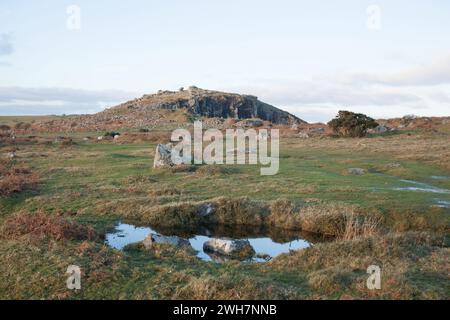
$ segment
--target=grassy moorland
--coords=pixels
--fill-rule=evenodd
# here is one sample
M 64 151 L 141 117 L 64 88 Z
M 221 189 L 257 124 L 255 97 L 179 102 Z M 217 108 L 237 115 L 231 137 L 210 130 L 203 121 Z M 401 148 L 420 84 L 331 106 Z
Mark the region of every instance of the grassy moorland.
M 282 138 L 279 173 L 274 176 L 260 176 L 258 166 L 203 166 L 173 170 L 153 170 L 152 166 L 156 141 L 84 141 L 85 136 L 97 137 L 98 133 L 67 133 L 73 140 L 54 141 L 59 134 L 39 134 L 35 137 L 19 136 L 14 143 L 5 141 L 0 146 L 2 156 L 14 147 L 17 157 L 12 160 L 2 160 L 2 191 L 0 202 L 0 298 L 113 299 L 246 299 L 392 298 L 397 299 L 446 299 L 450 298 L 448 233 L 449 229 L 450 177 L 450 129 L 444 125 L 436 130 L 419 130 L 354 139 L 319 137 L 304 139 L 289 136 Z M 288 229 L 300 229 L 332 236 L 334 240 L 276 257 L 270 263 L 242 263 L 234 261 L 218 264 L 200 260 L 191 251 L 160 245 L 149 251 L 135 245 L 122 252 L 104 245 L 102 235 L 118 221 L 125 219 L 174 227 L 179 223 L 266 224 Z M 72 263 L 82 268 L 82 291 L 67 291 L 65 270 Z M 366 268 L 374 263 L 383 269 L 381 290 L 370 291 L 366 287 Z M 204 201 L 216 203 L 222 210 L 209 221 L 197 221 L 194 212 Z M 353 175 L 347 170 L 355 167 L 365 169 L 365 175 Z M 33 183 L 28 183 L 23 174 L 33 174 Z

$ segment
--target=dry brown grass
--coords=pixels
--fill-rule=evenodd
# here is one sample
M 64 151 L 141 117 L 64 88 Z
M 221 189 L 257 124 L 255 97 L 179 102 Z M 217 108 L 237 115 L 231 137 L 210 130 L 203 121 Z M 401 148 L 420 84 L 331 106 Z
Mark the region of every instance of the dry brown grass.
M 172 196 L 176 196 L 181 194 L 181 191 L 175 188 L 171 187 L 164 186 L 162 187 L 154 188 L 149 191 L 148 194 L 151 197 Z
M 225 197 L 220 197 L 202 203 L 211 203 L 215 209 L 213 214 L 207 218 L 210 223 L 232 225 L 261 225 L 264 221 L 264 216 L 267 209 L 263 203 L 253 201 L 246 197 L 233 198 Z
M 348 240 L 363 236 L 371 236 L 380 233 L 383 222 L 383 217 L 378 212 L 364 214 L 359 212 L 357 207 L 340 204 L 323 204 L 309 205 L 301 207 L 295 207 L 293 203 L 286 199 L 278 199 L 271 202 L 270 213 L 268 217 L 268 223 L 273 226 L 289 229 L 296 229 L 318 234 L 325 236 L 330 236 Z
M 29 168 L 22 164 L 19 164 L 14 161 L 2 160 L 4 161 L 0 161 L 0 196 L 6 196 L 23 191 L 25 189 L 35 187 L 38 181 L 38 175 L 32 172 Z
M 448 296 L 442 283 L 448 280 L 448 271 L 449 249 L 444 246 L 443 238 L 430 235 L 429 233 L 410 233 L 395 233 L 372 237 L 358 238 L 348 241 L 340 241 L 325 243 L 319 243 L 309 248 L 274 258 L 267 266 L 283 272 L 298 272 L 307 274 L 308 283 L 320 297 L 336 298 L 343 297 L 356 297 L 366 299 L 374 298 L 393 299 L 434 299 Z M 372 291 L 367 289 L 366 284 L 367 277 L 366 268 L 371 265 L 378 265 L 381 269 L 381 290 Z
M 83 226 L 75 223 L 67 221 L 60 217 L 48 214 L 43 211 L 39 211 L 33 214 L 25 213 L 19 213 L 6 219 L 2 225 L 1 236 L 4 239 L 18 239 L 24 236 L 28 236 L 40 238 L 47 237 L 56 240 L 99 240 L 101 237 L 92 228 Z
M 143 209 L 140 215 L 140 220 L 149 224 L 157 226 L 171 227 L 182 226 L 197 226 L 200 222 L 200 217 L 197 212 L 199 210 L 195 204 L 188 202 L 183 202 L 179 203 L 151 206 Z
M 147 142 L 162 143 L 166 143 L 170 141 L 171 133 L 170 131 L 152 131 L 150 132 L 127 132 L 121 135 L 120 137 L 116 142 L 120 144 L 138 143 Z
M 315 138 L 295 140 L 295 145 L 289 145 L 301 152 L 302 149 L 309 150 L 326 150 L 331 153 L 335 152 L 352 154 L 355 153 L 366 152 L 374 154 L 384 154 L 389 156 L 398 160 L 411 160 L 424 162 L 425 164 L 438 166 L 446 170 L 450 170 L 450 142 L 448 133 L 432 132 L 415 132 L 413 135 L 401 134 L 386 136 L 380 136 L 369 138 L 350 139 L 346 138 Z
M 298 215 L 299 208 L 296 208 L 292 202 L 285 198 L 281 198 L 275 200 L 271 202 L 270 209 L 270 214 L 268 217 L 268 221 L 270 225 L 279 227 L 294 228 L 297 226 L 299 227 L 299 213 Z

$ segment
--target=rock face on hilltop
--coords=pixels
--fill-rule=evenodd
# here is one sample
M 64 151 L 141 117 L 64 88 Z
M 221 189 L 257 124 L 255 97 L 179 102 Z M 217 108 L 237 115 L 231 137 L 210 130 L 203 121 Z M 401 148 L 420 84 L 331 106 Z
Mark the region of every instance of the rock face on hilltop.
M 219 127 L 225 119 L 248 120 L 250 125 L 256 125 L 264 120 L 274 124 L 291 125 L 305 123 L 304 121 L 287 112 L 260 101 L 254 96 L 229 93 L 200 89 L 195 86 L 177 91 L 160 91 L 154 94 L 148 94 L 95 114 L 87 115 L 75 115 L 37 123 L 29 131 L 44 131 L 49 132 L 72 131 L 107 131 L 123 129 L 138 128 L 175 127 L 181 127 L 186 125 L 196 118 L 202 117 L 206 126 Z
M 160 91 L 156 94 L 146 95 L 140 98 L 132 100 L 113 108 L 104 111 L 105 114 L 118 112 L 123 113 L 127 110 L 130 111 L 134 110 L 138 112 L 154 110 L 176 110 L 183 109 L 193 116 L 203 116 L 211 118 L 224 118 L 245 119 L 258 118 L 263 120 L 270 121 L 275 124 L 284 124 L 303 123 L 304 121 L 289 113 L 263 102 L 259 101 L 257 97 L 249 95 L 242 95 L 201 89 L 196 87 L 190 87 L 186 90 L 182 89 L 178 91 Z

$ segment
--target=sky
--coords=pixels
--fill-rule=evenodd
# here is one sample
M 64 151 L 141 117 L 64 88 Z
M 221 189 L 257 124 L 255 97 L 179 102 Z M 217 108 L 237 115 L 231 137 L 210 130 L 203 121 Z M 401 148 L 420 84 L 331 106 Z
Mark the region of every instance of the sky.
M 15 0 L 0 0 L 0 115 L 76 114 L 97 112 L 124 101 L 163 89 L 172 90 L 193 85 L 207 89 L 256 95 L 261 100 L 288 111 L 309 122 L 328 121 L 341 109 L 365 113 L 375 118 L 400 117 L 407 114 L 422 116 L 450 116 L 450 0 L 381 0 L 377 1 L 355 0 L 290 1 L 242 0 L 213 1 L 209 0 L 124 1 L 110 0 L 43 0 L 37 1 Z

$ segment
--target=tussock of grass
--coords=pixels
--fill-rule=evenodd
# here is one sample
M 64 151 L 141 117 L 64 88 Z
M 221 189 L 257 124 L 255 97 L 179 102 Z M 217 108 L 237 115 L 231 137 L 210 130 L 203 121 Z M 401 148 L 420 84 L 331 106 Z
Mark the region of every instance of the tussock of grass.
M 292 202 L 285 198 L 281 198 L 275 200 L 271 202 L 270 207 L 270 214 L 268 217 L 268 221 L 270 225 L 275 226 L 282 228 L 295 229 L 300 229 L 300 224 L 299 222 L 300 218 L 298 212 L 300 208 L 296 208 Z
M 123 251 L 130 253 L 145 253 L 146 257 L 153 259 L 176 258 L 184 260 L 188 260 L 196 261 L 195 251 L 190 247 L 184 246 L 180 247 L 176 247 L 172 245 L 168 244 L 160 243 L 155 243 L 149 248 L 145 247 L 142 242 L 136 242 L 128 245 L 124 247 Z
M 195 226 L 199 224 L 201 220 L 199 215 L 197 213 L 197 207 L 194 203 L 184 202 L 183 203 L 179 203 L 153 206 L 145 209 L 140 213 L 140 220 L 147 223 L 158 226 L 172 227 L 183 226 Z
M 235 225 L 261 225 L 263 222 L 264 214 L 266 209 L 263 203 L 252 201 L 246 197 L 233 198 L 225 197 L 219 197 L 203 203 L 210 203 L 215 209 L 213 213 L 208 218 L 208 223 Z
M 281 228 L 301 230 L 327 236 L 332 236 L 341 239 L 349 240 L 361 236 L 371 236 L 379 233 L 383 222 L 383 218 L 380 214 L 376 213 L 365 214 L 359 213 L 357 207 L 340 204 L 320 204 L 304 206 L 299 208 L 295 207 L 293 203 L 286 199 L 278 199 L 271 202 L 270 213 L 268 219 L 270 225 Z
M 343 294 L 365 298 L 407 299 L 416 298 L 445 297 L 442 281 L 448 280 L 448 263 L 449 249 L 443 246 L 443 237 L 439 237 L 426 233 L 409 232 L 407 233 L 392 233 L 380 236 L 362 238 L 317 244 L 309 248 L 277 257 L 267 264 L 271 267 L 284 272 L 306 272 L 309 285 L 326 297 L 339 297 Z M 379 265 L 382 272 L 382 283 L 381 290 L 371 291 L 366 288 L 367 273 L 366 268 L 370 265 Z M 420 277 L 410 276 L 415 272 L 430 275 L 430 279 L 423 283 Z
M 246 300 L 265 299 L 295 299 L 297 294 L 288 288 L 277 286 L 259 281 L 254 278 L 238 276 L 224 275 L 215 278 L 205 274 L 200 277 L 192 277 L 187 284 L 176 291 L 173 296 L 174 299 L 205 300 L 215 299 L 216 300 L 233 300 L 242 299 Z
M 152 189 L 148 192 L 148 196 L 153 197 L 170 196 L 174 196 L 182 194 L 181 193 L 181 191 L 175 188 L 171 187 L 160 187 Z

